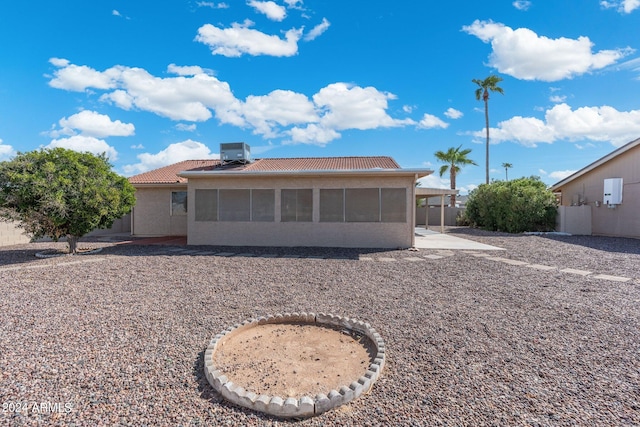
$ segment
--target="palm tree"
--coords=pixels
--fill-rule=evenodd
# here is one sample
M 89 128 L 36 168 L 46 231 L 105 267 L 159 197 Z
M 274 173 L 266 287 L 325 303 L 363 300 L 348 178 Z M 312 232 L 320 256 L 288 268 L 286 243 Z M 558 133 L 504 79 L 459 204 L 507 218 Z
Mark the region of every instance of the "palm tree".
M 514 166 L 510 163 L 502 163 L 502 167 L 506 169 L 505 170 L 506 181 L 508 181 L 508 169 L 513 167 Z
M 471 81 L 479 86 L 474 93 L 477 100 L 483 99 L 485 105 L 486 137 L 486 184 L 489 184 L 489 118 L 488 109 L 489 91 L 496 92 L 503 94 L 503 89 L 496 85 L 504 79 L 495 75 L 491 75 L 484 80 L 474 79 Z
M 451 190 L 455 190 L 456 186 L 456 176 L 462 167 L 470 164 L 477 165 L 475 162 L 467 157 L 472 150 L 470 149 L 461 150 L 461 145 L 456 148 L 449 148 L 446 152 L 442 151 L 436 151 L 435 156 L 440 162 L 447 163 L 439 168 L 439 175 L 442 177 L 449 169 L 450 175 Z M 452 194 L 450 200 L 450 206 L 455 208 L 456 198 L 455 194 Z

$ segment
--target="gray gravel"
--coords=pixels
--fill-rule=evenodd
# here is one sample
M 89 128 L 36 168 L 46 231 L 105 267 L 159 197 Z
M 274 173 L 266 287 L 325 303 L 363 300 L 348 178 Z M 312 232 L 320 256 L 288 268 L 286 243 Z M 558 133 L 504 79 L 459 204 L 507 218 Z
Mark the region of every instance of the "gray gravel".
M 449 227 L 448 233 L 508 249 L 492 255 L 555 268 L 547 271 L 489 260 L 465 251 L 389 251 L 288 248 L 240 248 L 190 247 L 189 254 L 174 247 L 114 245 L 110 243 L 90 243 L 105 248 L 100 254 L 37 260 L 34 252 L 64 244 L 42 243 L 0 248 L 0 425 L 170 425 L 298 425 L 311 426 L 348 425 L 485 426 L 640 425 L 640 240 L 599 237 L 518 236 Z M 387 366 L 371 393 L 344 407 L 307 420 L 282 421 L 227 404 L 209 386 L 203 376 L 203 352 L 212 337 L 229 326 L 252 317 L 290 311 L 324 312 L 354 317 L 372 323 L 387 344 Z M 595 273 L 631 278 L 626 283 L 596 278 Z M 564 267 L 594 272 L 587 276 L 560 272 Z M 247 253 L 257 256 L 223 257 L 205 252 Z M 424 255 L 443 255 L 440 259 L 424 259 Z M 24 404 L 27 410 L 16 413 L 16 405 Z

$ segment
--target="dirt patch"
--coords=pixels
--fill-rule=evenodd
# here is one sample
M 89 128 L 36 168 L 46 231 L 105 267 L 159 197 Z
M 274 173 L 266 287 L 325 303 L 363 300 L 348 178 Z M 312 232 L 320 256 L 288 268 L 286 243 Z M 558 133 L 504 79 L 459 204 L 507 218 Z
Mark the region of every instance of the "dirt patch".
M 230 381 L 254 393 L 274 396 L 289 397 L 314 396 L 319 393 L 327 394 L 332 390 L 355 381 L 363 375 L 372 361 L 374 347 L 369 338 L 351 330 L 339 330 L 317 325 L 288 323 L 260 325 L 242 330 L 232 334 L 218 346 L 213 356 L 213 364 L 225 374 Z

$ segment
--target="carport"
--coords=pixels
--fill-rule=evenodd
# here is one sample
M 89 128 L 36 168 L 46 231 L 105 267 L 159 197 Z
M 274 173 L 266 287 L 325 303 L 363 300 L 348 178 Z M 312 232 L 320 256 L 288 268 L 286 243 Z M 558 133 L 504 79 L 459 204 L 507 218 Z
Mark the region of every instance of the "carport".
M 415 192 L 416 200 L 424 198 L 429 199 L 427 198 L 433 197 L 440 196 L 440 214 L 441 220 L 440 229 L 440 233 L 444 233 L 444 210 L 445 204 L 444 200 L 445 196 L 458 195 L 459 190 L 449 189 L 425 188 L 417 187 Z M 428 222 L 429 208 L 427 204 L 425 223 L 425 229 L 428 229 Z

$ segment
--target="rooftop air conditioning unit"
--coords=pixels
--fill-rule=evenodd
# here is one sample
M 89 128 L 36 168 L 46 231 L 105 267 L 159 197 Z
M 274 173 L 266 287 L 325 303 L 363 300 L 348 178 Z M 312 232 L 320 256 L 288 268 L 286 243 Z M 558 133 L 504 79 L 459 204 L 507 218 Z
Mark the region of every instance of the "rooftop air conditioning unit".
M 250 147 L 248 144 L 241 142 L 237 143 L 220 143 L 220 159 L 222 164 L 236 163 L 240 163 L 245 164 L 251 161 Z

